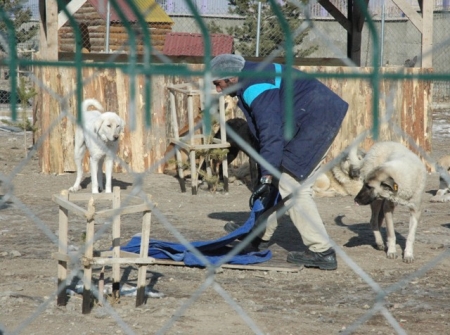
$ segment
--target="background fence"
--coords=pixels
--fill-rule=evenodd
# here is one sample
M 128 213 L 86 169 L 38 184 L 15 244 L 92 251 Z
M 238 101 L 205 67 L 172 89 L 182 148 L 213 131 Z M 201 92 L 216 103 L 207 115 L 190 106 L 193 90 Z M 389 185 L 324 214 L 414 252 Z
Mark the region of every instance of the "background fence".
M 147 14 L 145 10 L 134 14 L 136 20 L 132 22 L 121 22 L 126 32 L 122 39 L 122 47 L 112 54 L 108 53 L 102 62 L 85 61 L 72 53 L 70 60 L 49 60 L 41 58 L 43 50 L 37 46 L 41 56 L 37 59 L 23 55 L 34 54 L 27 49 L 23 53 L 19 51 L 15 39 L 3 38 L 3 42 L 8 40 L 14 49 L 5 48 L 1 64 L 4 84 L 8 92 L 16 92 L 15 81 L 10 78 L 18 72 L 13 65 L 15 60 L 22 71 L 30 71 L 26 75 L 38 91 L 38 97 L 45 95 L 49 105 L 36 100 L 34 104 L 40 106 L 40 116 L 57 115 L 55 123 L 48 123 L 47 128 L 39 130 L 25 158 L 0 176 L 3 193 L 0 199 L 0 213 L 7 220 L 11 215 L 11 211 L 17 210 L 25 218 L 42 232 L 41 239 L 48 242 L 54 249 L 65 247 L 49 227 L 53 223 L 40 219 L 41 209 L 26 205 L 26 199 L 22 199 L 15 194 L 14 185 L 19 183 L 23 166 L 36 163 L 36 152 L 46 153 L 40 148 L 54 133 L 58 127 L 67 127 L 66 119 L 75 124 L 78 99 L 78 87 L 83 92 L 92 80 L 94 88 L 89 89 L 89 93 L 95 92 L 95 81 L 99 79 L 96 67 L 106 69 L 101 80 L 113 82 L 118 79 L 107 72 L 112 69 L 121 71 L 121 75 L 130 81 L 122 87 L 129 92 L 130 100 L 127 105 L 122 101 L 118 101 L 129 113 L 128 123 L 132 133 L 136 128 L 136 116 L 148 128 L 152 121 L 154 107 L 147 98 L 147 93 L 153 92 L 151 82 L 158 75 L 165 75 L 169 77 L 177 75 L 188 79 L 202 77 L 207 81 L 210 77 L 207 61 L 206 67 L 201 69 L 175 64 L 168 58 L 164 58 L 164 52 L 155 50 L 147 41 L 141 41 L 142 53 L 153 51 L 158 64 L 137 63 L 135 56 L 137 41 L 134 34 L 147 30 L 159 30 L 161 26 L 150 26 L 155 23 L 162 24 L 172 20 L 172 32 L 180 32 L 203 33 L 201 23 L 207 24 L 211 33 L 225 33 L 227 28 L 240 28 L 239 23 L 247 18 L 229 13 L 230 8 L 224 5 L 225 1 L 158 1 L 164 10 L 149 26 L 142 24 L 142 18 Z M 402 111 L 406 113 L 403 121 L 396 117 L 393 102 L 401 90 L 412 94 L 413 102 L 426 104 L 427 87 L 426 83 L 430 80 L 434 81 L 433 101 L 438 102 L 448 102 L 449 94 L 448 84 L 450 77 L 448 66 L 450 42 L 447 34 L 449 18 L 445 1 L 436 1 L 434 26 L 433 60 L 434 74 L 417 71 L 412 74 L 403 67 L 418 67 L 414 62 L 414 57 L 420 54 L 420 37 L 407 19 L 387 1 L 385 12 L 386 16 L 383 28 L 379 17 L 381 1 L 373 1 L 369 9 L 373 16 L 365 19 L 375 25 L 376 33 L 366 24 L 363 33 L 362 65 L 371 66 L 374 55 L 373 40 L 368 36 L 379 36 L 384 28 L 382 64 L 377 64 L 386 67 L 392 66 L 393 76 L 388 78 L 396 83 L 382 91 L 378 86 L 382 81 L 377 78 L 370 95 L 364 92 L 354 94 L 364 101 L 367 106 L 378 106 L 378 96 L 385 106 L 385 112 L 380 119 L 375 119 L 383 131 L 389 130 L 398 139 L 412 147 L 430 166 L 434 166 L 435 161 L 429 154 L 429 148 L 413 137 L 417 130 L 414 125 L 416 114 L 411 113 L 411 106 L 402 106 Z M 370 327 L 366 328 L 365 322 L 376 314 L 381 315 L 383 320 L 382 330 L 405 334 L 401 317 L 395 314 L 395 307 L 389 308 L 384 300 L 389 294 L 401 290 L 408 283 L 414 280 L 427 282 L 425 273 L 431 269 L 439 268 L 447 258 L 448 253 L 447 248 L 436 257 L 424 260 L 422 266 L 402 272 L 405 276 L 395 277 L 389 287 L 381 288 L 374 279 L 375 275 L 367 273 L 346 253 L 345 249 L 333 242 L 340 258 L 356 275 L 355 283 L 362 283 L 368 286 L 371 294 L 375 295 L 372 306 L 364 307 L 365 311 L 350 319 L 344 328 L 339 325 L 333 325 L 334 332 L 349 333 L 366 333 Z M 268 328 L 267 324 L 260 324 L 261 320 L 256 321 L 253 313 L 249 313 L 241 306 L 244 302 L 234 295 L 232 286 L 229 293 L 216 279 L 216 272 L 220 272 L 222 261 L 213 265 L 207 261 L 207 272 L 205 276 L 197 276 L 197 289 L 188 296 L 183 298 L 181 303 L 175 310 L 159 311 L 157 305 L 150 314 L 159 315 L 163 322 L 152 321 L 145 325 L 151 329 L 150 333 L 206 333 L 207 328 L 197 329 L 196 324 L 207 323 L 201 317 L 189 324 L 189 330 L 175 327 L 178 323 L 187 322 L 189 315 L 188 309 L 196 303 L 208 287 L 215 290 L 229 308 L 239 316 L 246 327 L 244 332 L 263 333 L 261 329 Z M 279 43 L 272 49 L 260 52 L 269 55 L 263 59 L 270 60 L 274 56 L 296 54 L 304 49 L 309 50 L 308 57 L 345 58 L 345 31 L 336 24 L 323 9 L 315 3 L 305 6 L 297 2 L 292 5 L 302 14 L 309 26 L 308 34 L 299 36 L 303 41 L 300 49 L 283 49 L 283 43 Z M 119 158 L 119 165 L 129 174 L 134 184 L 122 185 L 135 195 L 139 195 L 148 207 L 153 209 L 154 218 L 163 226 L 154 231 L 168 230 L 167 236 L 173 237 L 197 257 L 205 261 L 204 256 L 189 244 L 185 235 L 193 234 L 195 227 L 179 226 L 180 222 L 174 222 L 170 214 L 155 208 L 153 200 L 141 191 L 144 186 L 142 175 L 152 174 L 161 162 L 146 167 L 144 173 L 133 171 L 128 161 Z M 60 284 L 52 295 L 33 300 L 34 310 L 17 324 L 8 325 L 8 317 L 0 318 L 0 333 L 13 334 L 30 333 L 29 324 L 46 314 L 57 297 L 66 287 L 65 282 Z M 325 81 L 329 81 L 331 87 L 342 89 L 345 80 L 351 81 L 361 78 L 370 82 L 373 74 L 370 68 L 360 72 L 349 66 L 343 79 L 342 73 L 330 72 L 313 69 L 312 74 Z M 110 323 L 121 328 L 121 332 L 129 334 L 148 332 L 127 321 L 127 315 L 119 315 L 106 300 L 104 314 L 95 315 L 99 321 L 107 316 Z M 82 276 L 85 247 L 84 240 L 80 240 L 78 249 L 70 250 L 75 266 L 69 276 L 69 282 Z M 357 145 L 365 140 L 372 141 L 375 133 L 371 132 L 371 122 L 358 124 L 359 136 L 350 139 L 352 144 Z M 64 80 L 51 88 L 47 83 L 62 79 L 58 70 L 61 66 L 65 73 L 70 73 L 74 67 L 70 92 L 64 91 Z M 88 243 L 89 247 L 93 244 L 100 247 L 111 225 L 105 223 Z M 146 93 L 140 101 L 144 114 L 140 115 L 132 108 L 137 90 L 135 84 Z M 75 20 L 79 27 L 70 20 L 65 23 L 73 28 L 75 39 L 77 30 L 81 35 L 81 41 L 92 41 L 88 26 L 89 39 L 83 38 L 83 22 Z M 424 123 L 418 122 L 422 127 L 420 134 L 427 142 L 430 131 L 427 116 L 423 114 Z M 221 324 L 221 329 L 214 329 L 219 333 L 233 333 L 237 325 L 228 323 Z M 288 296 L 293 294 L 295 288 L 303 279 L 295 278 L 292 283 L 284 288 Z M 233 257 L 254 237 L 250 236 L 237 248 L 233 249 L 226 257 Z M 204 88 L 206 110 L 213 109 L 210 92 Z M 251 50 L 256 36 L 249 41 L 240 41 L 242 50 Z M 310 283 L 304 294 L 309 291 L 327 289 L 315 283 Z M 240 52 L 237 41 L 242 36 L 233 36 L 235 52 Z M 2 7 L 1 12 L 4 20 L 14 20 Z M 334 3 L 345 13 L 345 1 L 339 1 Z M 129 57 L 128 62 L 118 62 L 117 58 L 123 54 Z M 281 321 L 286 310 L 274 310 Z M 78 45 L 84 52 L 89 53 L 90 45 Z M 108 11 L 106 5 L 98 7 L 104 12 L 96 20 L 101 20 L 102 15 Z M 116 212 L 105 220 L 109 223 L 117 218 Z M 114 26 L 111 22 L 111 26 L 97 29 L 106 33 Z M 324 166 L 323 171 L 329 170 L 337 159 Z M 94 287 L 93 294 L 101 302 L 100 293 Z M 124 3 L 112 0 L 112 5 L 119 6 Z M 77 77 L 81 73 L 87 73 L 89 78 Z M 11 111 L 9 103 L 7 109 L 11 117 L 16 110 Z M 277 35 L 281 30 L 286 37 L 288 31 L 278 28 Z M 360 295 L 354 283 L 354 296 Z M 45 111 L 53 106 L 58 106 L 58 110 Z M 196 232 L 195 237 L 202 238 L 202 232 Z M 290 32 L 295 32 L 299 26 L 293 26 Z M 313 299 L 324 300 L 328 299 L 319 296 Z M 283 304 L 274 297 L 275 304 Z M 40 156 L 40 162 L 49 157 Z M 234 319 L 223 316 L 227 322 Z M 289 308 L 300 309 L 295 304 Z M 133 309 L 127 314 L 133 314 L 137 310 Z M 252 2 L 253 7 L 257 8 L 257 2 Z M 270 13 L 270 19 L 274 19 L 274 13 Z M 194 272 L 185 275 L 195 277 Z M 410 132 L 405 131 L 405 122 Z M 240 285 L 238 280 L 231 285 Z M 77 326 L 72 324 L 75 334 Z M 56 218 L 56 211 L 50 213 Z M 270 1 L 271 5 L 275 5 L 276 1 Z M 199 200 L 191 198 L 192 203 Z M 120 209 L 126 209 L 125 203 Z M 150 13 L 154 6 L 148 8 Z M 405 86 L 399 84 L 406 81 Z M 186 208 L 187 216 L 190 208 Z M 379 97 L 380 92 L 386 93 Z M 138 81 L 138 76 L 144 79 Z M 151 134 L 157 139 L 157 134 Z M 7 224 L 2 221 L 2 227 Z M 59 1 L 60 7 L 64 3 Z M 310 317 L 316 314 L 311 312 Z
M 368 9 L 374 24 L 380 44 L 379 56 L 383 66 L 419 66 L 412 60 L 420 54 L 420 33 L 397 6 L 390 0 L 370 0 Z M 314 28 L 302 41 L 301 50 L 309 50 L 307 55 L 301 55 L 308 58 L 345 58 L 346 52 L 346 32 L 327 11 L 319 4 L 313 1 L 302 8 L 318 31 L 325 33 L 332 42 L 333 48 L 320 37 L 314 33 Z M 221 33 L 233 36 L 236 42 L 240 37 L 239 32 L 236 28 L 242 25 L 251 16 L 254 23 L 257 21 L 258 1 L 251 1 L 254 11 L 244 16 L 234 12 L 237 8 L 226 1 L 215 0 L 209 1 L 195 0 L 193 4 L 213 33 Z M 433 67 L 436 72 L 450 72 L 450 54 L 447 31 L 450 14 L 446 0 L 434 0 L 433 44 L 440 46 L 433 51 Z M 156 1 L 173 21 L 171 32 L 176 33 L 192 33 L 201 34 L 201 30 L 185 0 L 160 0 Z M 435 81 L 433 87 L 433 101 L 438 107 L 449 103 L 450 95 L 450 87 L 447 81 Z M 371 66 L 371 55 L 373 55 L 373 36 L 366 24 L 363 30 L 362 54 L 362 61 L 361 66 Z M 37 1 L 30 0 L 24 5 L 30 9 L 32 14 L 31 21 L 27 26 L 38 25 L 39 16 Z M 18 44 L 18 48 L 29 53 L 38 50 L 38 36 L 26 42 Z M 261 26 L 260 33 L 270 39 L 277 35 L 281 28 L 277 26 L 272 28 Z M 263 22 L 266 17 L 274 16 L 269 3 L 262 2 Z M 269 54 L 273 49 L 273 45 L 260 44 L 259 56 Z M 346 8 L 347 1 L 331 1 L 341 12 L 346 13 Z M 103 21 L 104 26 L 101 32 L 102 39 L 101 46 L 103 47 L 111 31 L 107 32 L 105 21 Z M 235 47 L 237 53 L 242 53 L 246 56 L 254 56 L 256 51 L 239 50 L 239 42 Z M 251 33 L 255 36 L 248 36 L 248 42 L 256 43 L 257 33 L 255 28 Z M 421 12 L 416 0 L 407 0 L 417 12 Z M 102 2 L 98 2 L 100 6 L 106 12 L 107 8 L 106 3 L 102 6 Z M 188 50 L 184 49 L 176 51 L 180 54 Z M 298 28 L 302 22 L 298 22 L 294 29 Z M 300 17 L 307 17 L 299 11 Z M 80 34 L 90 34 L 86 30 Z M 174 43 L 180 43 L 179 39 Z

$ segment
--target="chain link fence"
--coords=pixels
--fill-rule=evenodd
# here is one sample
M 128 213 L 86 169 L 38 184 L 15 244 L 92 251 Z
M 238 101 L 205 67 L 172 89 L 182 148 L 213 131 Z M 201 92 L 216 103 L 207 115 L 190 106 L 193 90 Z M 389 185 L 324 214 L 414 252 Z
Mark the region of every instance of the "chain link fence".
M 41 231 L 45 239 L 51 241 L 55 249 L 67 247 L 38 216 L 37 209 L 30 209 L 14 194 L 14 186 L 24 166 L 33 163 L 40 148 L 64 117 L 74 123 L 78 122 L 69 110 L 74 111 L 76 106 L 68 106 L 77 92 L 62 93 L 47 86 L 41 77 L 35 75 L 36 68 L 54 66 L 55 72 L 73 67 L 80 71 L 92 68 L 120 69 L 130 80 L 130 86 L 125 89 L 130 91 L 129 113 L 132 126 L 136 124 L 137 106 L 133 103 L 136 93 L 136 77 L 145 75 L 145 92 L 152 92 L 146 85 L 158 75 L 177 76 L 187 79 L 202 77 L 206 83 L 211 80 L 208 56 L 204 71 L 175 66 L 163 53 L 164 43 L 158 40 L 168 32 L 186 32 L 204 35 L 204 30 L 216 34 L 232 34 L 234 41 L 234 51 L 249 56 L 257 53 L 269 62 L 275 57 L 293 56 L 346 58 L 346 32 L 316 2 L 305 5 L 302 1 L 293 1 L 288 13 L 270 11 L 279 1 L 264 2 L 261 25 L 276 26 L 273 32 L 264 28 L 264 35 L 248 37 L 244 39 L 244 33 L 257 26 L 259 2 L 251 1 L 251 10 L 244 15 L 225 1 L 200 0 L 192 1 L 158 0 L 159 7 L 136 5 L 125 6 L 123 1 L 113 1 L 109 4 L 89 0 L 86 6 L 73 10 L 66 21 L 60 20 L 59 52 L 106 53 L 106 60 L 101 62 L 82 62 L 74 56 L 69 62 L 37 61 L 32 57 L 33 51 L 16 52 L 18 47 L 13 38 L 4 38 L 17 49 L 5 50 L 0 66 L 6 91 L 13 92 L 17 89 L 9 83 L 19 82 L 21 76 L 29 77 L 38 89 L 52 96 L 61 105 L 61 114 L 55 123 L 50 123 L 49 129 L 42 129 L 24 159 L 7 174 L 0 173 L 1 188 L 0 209 L 6 218 L 11 207 L 17 208 Z M 116 157 L 121 167 L 131 175 L 134 181 L 130 193 L 141 200 L 165 230 L 196 257 L 205 263 L 207 270 L 205 276 L 199 276 L 197 288 L 175 311 L 166 314 L 157 314 L 165 321 L 154 333 L 171 333 L 175 324 L 187 318 L 189 309 L 208 288 L 217 292 L 248 328 L 248 333 L 263 334 L 262 328 L 241 306 L 239 299 L 225 289 L 216 279 L 216 275 L 229 259 L 241 252 L 260 231 L 256 230 L 216 263 L 211 262 L 189 242 L 170 215 L 156 208 L 152 198 L 143 193 L 142 175 L 154 173 L 161 161 L 154 162 L 141 173 L 130 168 L 130 161 Z M 369 36 L 382 36 L 382 66 L 417 67 L 414 60 L 420 53 L 420 34 L 391 2 L 386 1 L 385 18 L 381 21 L 381 1 L 374 1 L 369 9 L 377 35 L 366 25 L 363 31 L 362 56 L 363 66 L 371 67 L 374 54 L 373 42 Z M 336 331 L 343 334 L 358 333 L 365 323 L 376 314 L 381 315 L 389 332 L 405 334 L 402 322 L 385 303 L 385 298 L 390 294 L 401 291 L 410 281 L 422 279 L 429 270 L 440 266 L 448 256 L 447 249 L 414 271 L 387 286 L 383 287 L 357 264 L 340 244 L 332 242 L 340 258 L 357 276 L 357 282 L 368 286 L 376 296 L 372 305 L 356 317 L 349 317 L 348 327 L 336 326 Z M 433 62 L 435 77 L 418 74 L 413 78 L 403 73 L 397 74 L 397 81 L 417 79 L 421 82 L 436 79 L 434 83 L 433 100 L 439 102 L 449 102 L 449 69 L 448 8 L 445 1 L 435 1 Z M 66 287 L 66 283 L 83 277 L 86 250 L 99 242 L 118 215 L 115 211 L 106 218 L 107 223 L 94 234 L 85 236 L 78 250 L 71 250 L 70 255 L 75 266 L 51 296 L 35 301 L 36 307 L 33 313 L 16 327 L 12 329 L 0 323 L 0 334 L 21 334 L 32 333 L 27 326 L 45 312 Z M 393 101 L 398 92 L 394 88 L 381 98 L 386 104 L 386 114 L 379 127 L 387 127 L 395 136 L 416 149 L 429 166 L 434 166 L 435 160 L 428 155 L 425 148 L 418 147 L 414 138 L 405 134 L 401 125 L 396 123 Z M 100 319 L 106 316 L 126 334 L 147 333 L 129 324 L 105 301 L 105 315 L 96 315 Z M 318 72 L 310 72 L 322 80 L 340 83 L 344 79 L 351 82 L 361 76 L 370 81 L 372 73 L 346 73 L 345 79 L 332 72 Z M 151 52 L 157 56 L 160 67 L 136 62 L 136 53 L 147 55 Z M 374 129 L 365 129 L 343 147 L 361 144 L 368 136 L 377 137 Z M 229 136 L 239 142 L 262 164 L 268 163 L 230 128 Z M 213 110 L 217 104 L 208 88 L 200 87 L 204 96 L 203 106 L 206 111 Z M 152 127 L 152 104 L 143 98 L 147 128 Z M 328 172 L 346 152 L 342 151 L 321 168 L 321 172 Z M 101 278 L 95 278 L 89 284 L 96 299 L 102 301 L 102 290 L 95 288 Z M 83 90 L 95 78 L 72 78 Z M 293 33 L 293 48 L 287 50 L 284 37 Z M 124 65 L 116 61 L 120 53 L 131 57 Z M 345 13 L 347 1 L 335 1 L 335 5 Z M 296 26 L 290 15 L 300 16 L 304 19 Z M 11 57 L 17 57 L 19 71 L 11 66 Z M 233 333 L 232 325 L 221 330 L 216 333 Z M 178 332 L 189 334 L 201 333 L 195 328 Z M 2 20 L 14 20 L 1 9 Z M 151 33 L 151 45 L 145 35 L 147 28 Z M 115 210 L 127 210 L 126 201 Z M 212 45 L 205 42 L 204 50 L 212 50 Z M 205 113 L 205 123 L 208 127 L 210 114 Z M 17 81 L 11 81 L 11 74 L 20 76 Z M 107 16 L 111 16 L 108 26 L 103 25 Z M 275 310 L 282 320 L 283 310 Z M 8 113 L 15 107 L 8 102 Z M 280 16 L 286 20 L 286 25 L 281 24 Z M 66 2 L 57 1 L 61 9 Z M 135 20 L 123 20 L 131 15 Z M 113 15 L 109 12 L 111 8 L 116 9 Z M 253 23 L 246 20 L 253 16 Z M 287 113 L 291 107 L 287 102 Z M 184 227 L 186 234 L 191 230 Z

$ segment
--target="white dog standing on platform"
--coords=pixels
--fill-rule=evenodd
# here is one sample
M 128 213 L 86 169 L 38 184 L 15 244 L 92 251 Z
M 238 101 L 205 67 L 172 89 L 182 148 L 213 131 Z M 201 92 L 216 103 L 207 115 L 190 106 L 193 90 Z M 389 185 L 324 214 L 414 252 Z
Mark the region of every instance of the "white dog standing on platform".
M 75 135 L 74 157 L 77 170 L 77 177 L 74 184 L 68 191 L 75 192 L 81 189 L 80 185 L 83 174 L 82 162 L 87 148 L 90 156 L 90 166 L 92 189 L 92 193 L 98 193 L 104 189 L 106 193 L 112 193 L 112 173 L 114 160 L 114 156 L 118 149 L 118 140 L 125 127 L 125 121 L 113 112 L 106 112 L 102 113 L 103 109 L 102 105 L 95 99 L 85 99 L 82 104 L 83 121 L 83 125 L 77 127 Z M 105 164 L 106 188 L 103 187 L 103 171 L 102 173 L 103 161 Z M 98 110 L 87 111 L 87 107 L 94 106 Z

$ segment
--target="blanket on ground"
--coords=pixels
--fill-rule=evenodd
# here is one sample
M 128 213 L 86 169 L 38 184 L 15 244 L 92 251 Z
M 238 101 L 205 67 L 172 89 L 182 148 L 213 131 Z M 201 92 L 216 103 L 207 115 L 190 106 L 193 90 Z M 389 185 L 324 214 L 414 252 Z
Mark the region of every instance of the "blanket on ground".
M 216 264 L 222 260 L 232 249 L 229 245 L 236 240 L 242 238 L 250 232 L 255 223 L 258 216 L 264 211 L 264 207 L 258 199 L 254 205 L 249 218 L 241 227 L 226 235 L 215 240 L 205 241 L 194 241 L 189 243 L 201 252 L 210 263 Z M 176 261 L 182 261 L 188 266 L 199 266 L 203 267 L 207 265 L 187 248 L 184 244 L 158 240 L 150 239 L 148 255 L 157 259 L 170 259 Z M 232 257 L 227 263 L 230 264 L 239 264 L 243 265 L 261 263 L 270 260 L 272 256 L 270 249 L 262 251 L 244 251 Z M 121 250 L 140 254 L 141 238 L 140 234 L 136 234 L 125 246 L 121 246 Z

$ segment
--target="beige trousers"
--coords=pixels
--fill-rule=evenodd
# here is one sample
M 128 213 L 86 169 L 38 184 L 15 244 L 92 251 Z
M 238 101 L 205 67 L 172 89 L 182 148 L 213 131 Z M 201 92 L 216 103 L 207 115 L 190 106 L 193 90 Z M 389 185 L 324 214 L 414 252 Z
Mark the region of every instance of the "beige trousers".
M 288 206 L 289 210 L 287 211 L 292 221 L 299 232 L 305 245 L 313 252 L 321 252 L 325 251 L 331 247 L 328 235 L 318 211 L 316 204 L 312 196 L 312 185 L 303 187 L 292 175 L 286 172 L 282 172 L 279 182 L 279 191 L 281 196 L 285 201 L 284 206 Z M 267 225 L 264 234 L 261 238 L 267 241 L 272 237 L 278 225 L 277 212 L 279 212 L 280 206 L 275 206 L 270 214 L 267 219 Z M 285 199 L 289 194 L 292 194 L 291 198 Z

